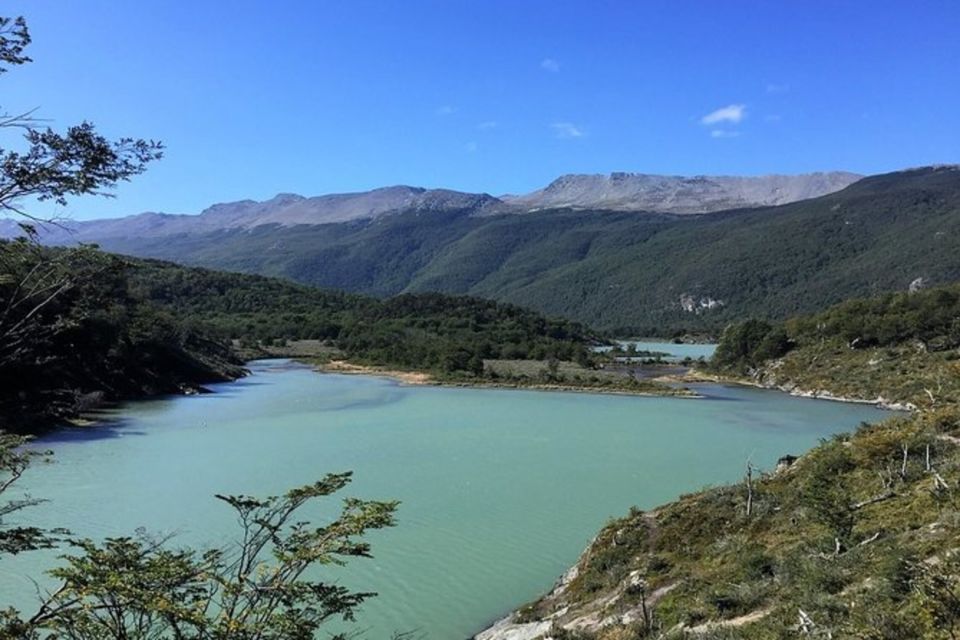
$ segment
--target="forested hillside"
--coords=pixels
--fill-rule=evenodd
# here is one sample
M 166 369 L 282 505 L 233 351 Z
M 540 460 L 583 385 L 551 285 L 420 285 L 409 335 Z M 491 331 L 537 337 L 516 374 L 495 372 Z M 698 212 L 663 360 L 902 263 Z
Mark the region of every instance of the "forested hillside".
M 960 403 L 960 286 L 954 285 L 911 293 L 903 292 L 844 302 L 818 314 L 794 318 L 782 323 L 749 320 L 731 325 L 725 330 L 712 364 L 717 371 L 750 378 L 761 384 L 812 393 L 897 403 L 927 408 Z
M 470 209 L 439 212 L 410 211 L 368 221 L 288 227 L 274 225 L 161 238 L 106 238 L 103 243 L 109 250 L 225 269 L 286 277 L 300 282 L 380 296 L 433 291 L 472 295 L 521 304 L 551 314 L 626 333 L 663 335 L 686 330 L 720 331 L 728 322 L 753 316 L 774 319 L 815 311 L 847 298 L 905 289 L 914 281 L 929 285 L 960 280 L 960 168 L 927 168 L 870 177 L 827 196 L 780 206 L 680 218 L 668 215 L 574 210 L 550 210 L 520 215 L 475 216 Z
M 233 340 L 250 343 L 309 338 L 324 341 L 353 361 L 442 372 L 476 373 L 483 370 L 483 358 L 584 360 L 597 337 L 577 324 L 549 319 L 518 307 L 472 298 L 433 294 L 407 295 L 385 300 L 323 290 L 262 277 L 186 268 L 167 263 L 130 259 L 91 249 L 43 249 L 27 240 L 0 243 L 0 380 L 4 390 L 0 413 L 5 427 L 24 429 L 75 415 L 104 401 L 194 389 L 202 383 L 232 379 L 244 373 L 228 345 Z
M 130 290 L 128 261 L 91 249 L 45 250 L 26 240 L 0 243 L 0 387 L 0 430 L 33 430 L 79 414 L 108 400 L 191 390 L 204 383 L 229 380 L 243 375 L 243 368 L 224 343 L 213 339 L 206 331 L 145 300 Z

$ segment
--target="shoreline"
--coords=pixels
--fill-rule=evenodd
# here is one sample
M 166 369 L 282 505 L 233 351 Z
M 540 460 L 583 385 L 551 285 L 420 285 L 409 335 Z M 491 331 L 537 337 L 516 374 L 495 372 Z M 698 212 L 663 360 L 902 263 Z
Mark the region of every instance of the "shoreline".
M 719 375 L 692 369 L 686 373 L 677 377 L 676 381 L 689 383 L 708 382 L 737 385 L 781 392 L 795 397 L 799 397 L 845 403 L 869 405 L 891 411 L 914 412 L 918 409 L 913 403 L 888 400 L 881 395 L 874 399 L 861 398 L 837 395 L 825 389 L 814 390 L 804 389 L 789 383 L 781 385 L 760 382 L 746 378 Z
M 438 379 L 425 372 L 396 370 L 367 365 L 360 365 L 342 360 L 336 360 L 325 363 L 305 361 L 318 373 L 329 373 L 349 375 L 363 375 L 388 378 L 396 381 L 405 386 L 427 386 L 459 388 L 495 389 L 598 394 L 605 395 L 625 395 L 641 397 L 659 397 L 689 399 L 700 399 L 705 397 L 689 390 L 668 388 L 671 392 L 660 393 L 652 391 L 624 388 L 555 383 L 530 383 L 484 380 L 446 380 Z M 657 381 L 656 377 L 650 380 Z
M 901 403 L 889 401 L 881 397 L 873 400 L 839 396 L 824 390 L 814 391 L 801 389 L 796 386 L 765 384 L 753 380 L 709 373 L 691 368 L 686 373 L 677 375 L 667 375 L 653 379 L 661 382 L 726 384 L 780 392 L 791 396 L 845 403 L 868 405 L 891 411 L 897 411 L 914 413 L 918 408 L 911 403 Z M 552 616 L 540 620 L 524 621 L 518 618 L 523 604 L 495 618 L 471 636 L 469 640 L 536 640 L 550 633 L 555 621 Z M 560 595 L 570 580 L 570 576 L 575 576 L 584 557 L 590 552 L 597 538 L 593 539 L 584 549 L 576 562 L 561 575 L 541 598 L 546 599 Z

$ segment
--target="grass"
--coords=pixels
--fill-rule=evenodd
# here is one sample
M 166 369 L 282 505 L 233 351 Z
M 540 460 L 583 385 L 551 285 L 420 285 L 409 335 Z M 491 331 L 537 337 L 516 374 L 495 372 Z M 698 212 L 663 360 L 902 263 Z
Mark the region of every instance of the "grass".
M 723 486 L 688 495 L 647 514 L 637 510 L 606 525 L 579 564 L 577 577 L 560 592 L 527 606 L 522 615 L 527 622 L 553 615 L 558 625 L 579 629 L 582 638 L 689 637 L 693 628 L 701 637 L 767 639 L 794 637 L 801 609 L 826 637 L 885 638 L 946 638 L 949 623 L 960 629 L 960 609 L 952 617 L 936 620 L 939 603 L 928 587 L 934 577 L 947 583 L 960 595 L 960 564 L 954 549 L 960 545 L 960 445 L 953 438 L 960 430 L 960 411 L 951 408 L 892 420 L 827 441 L 787 468 L 764 475 L 755 483 L 752 511 L 748 517 L 746 485 Z M 835 539 L 845 534 L 834 529 L 831 509 L 846 513 L 853 524 L 838 553 Z M 645 601 L 652 612 L 649 624 L 624 623 Z M 890 492 L 892 496 L 860 507 L 854 506 Z M 935 473 L 950 486 L 938 489 Z M 926 467 L 927 445 L 931 452 L 931 472 Z M 903 466 L 903 444 L 908 446 L 907 462 Z

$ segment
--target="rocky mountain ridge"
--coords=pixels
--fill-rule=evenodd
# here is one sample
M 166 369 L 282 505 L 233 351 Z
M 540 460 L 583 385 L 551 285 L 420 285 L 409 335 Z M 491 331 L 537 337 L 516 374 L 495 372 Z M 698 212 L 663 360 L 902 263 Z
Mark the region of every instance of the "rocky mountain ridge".
M 96 242 L 109 238 L 159 237 L 253 228 L 264 225 L 292 226 L 333 224 L 364 220 L 373 220 L 392 213 L 416 211 L 429 212 L 467 211 L 477 216 L 512 213 L 521 214 L 549 208 L 565 208 L 679 214 L 702 214 L 738 208 L 750 208 L 788 203 L 833 193 L 860 179 L 859 175 L 843 172 L 825 172 L 791 176 L 778 175 L 755 177 L 705 176 L 690 177 L 627 173 L 605 175 L 568 175 L 560 177 L 545 188 L 525 195 L 497 198 L 486 193 L 477 194 L 400 185 L 380 188 L 364 192 L 330 194 L 312 197 L 283 193 L 264 201 L 245 200 L 214 204 L 197 215 L 148 212 L 120 218 L 64 222 L 62 227 L 52 226 L 43 230 L 44 241 L 52 243 Z M 20 232 L 12 220 L 0 220 L 0 238 L 16 235 Z
M 620 211 L 648 211 L 679 214 L 701 214 L 724 210 L 785 204 L 828 194 L 840 190 L 861 179 L 862 175 L 846 172 L 820 172 L 797 175 L 772 175 L 751 177 L 737 176 L 671 176 L 618 172 L 607 175 L 597 174 L 574 174 L 562 176 L 543 189 L 521 196 L 504 198 L 511 204 L 529 210 L 549 208 L 598 208 Z

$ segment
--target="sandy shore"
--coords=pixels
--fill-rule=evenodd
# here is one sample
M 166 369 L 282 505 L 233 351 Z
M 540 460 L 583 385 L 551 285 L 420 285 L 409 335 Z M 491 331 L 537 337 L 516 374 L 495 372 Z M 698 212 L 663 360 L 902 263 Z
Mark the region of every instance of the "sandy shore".
M 564 392 L 655 397 L 700 398 L 698 394 L 680 391 L 659 393 L 647 390 L 633 390 L 625 388 L 537 382 L 525 383 L 506 381 L 476 380 L 439 380 L 424 372 L 394 370 L 375 366 L 361 365 L 342 360 L 331 361 L 314 365 L 319 372 L 353 375 L 365 375 L 387 377 L 407 385 L 426 385 L 483 389 L 487 388 L 558 392 Z
M 333 373 L 355 375 L 368 375 L 388 377 L 399 381 L 404 384 L 417 385 L 436 384 L 436 382 L 428 373 L 394 370 L 371 366 L 360 365 L 341 360 L 333 360 L 315 366 L 319 371 Z

